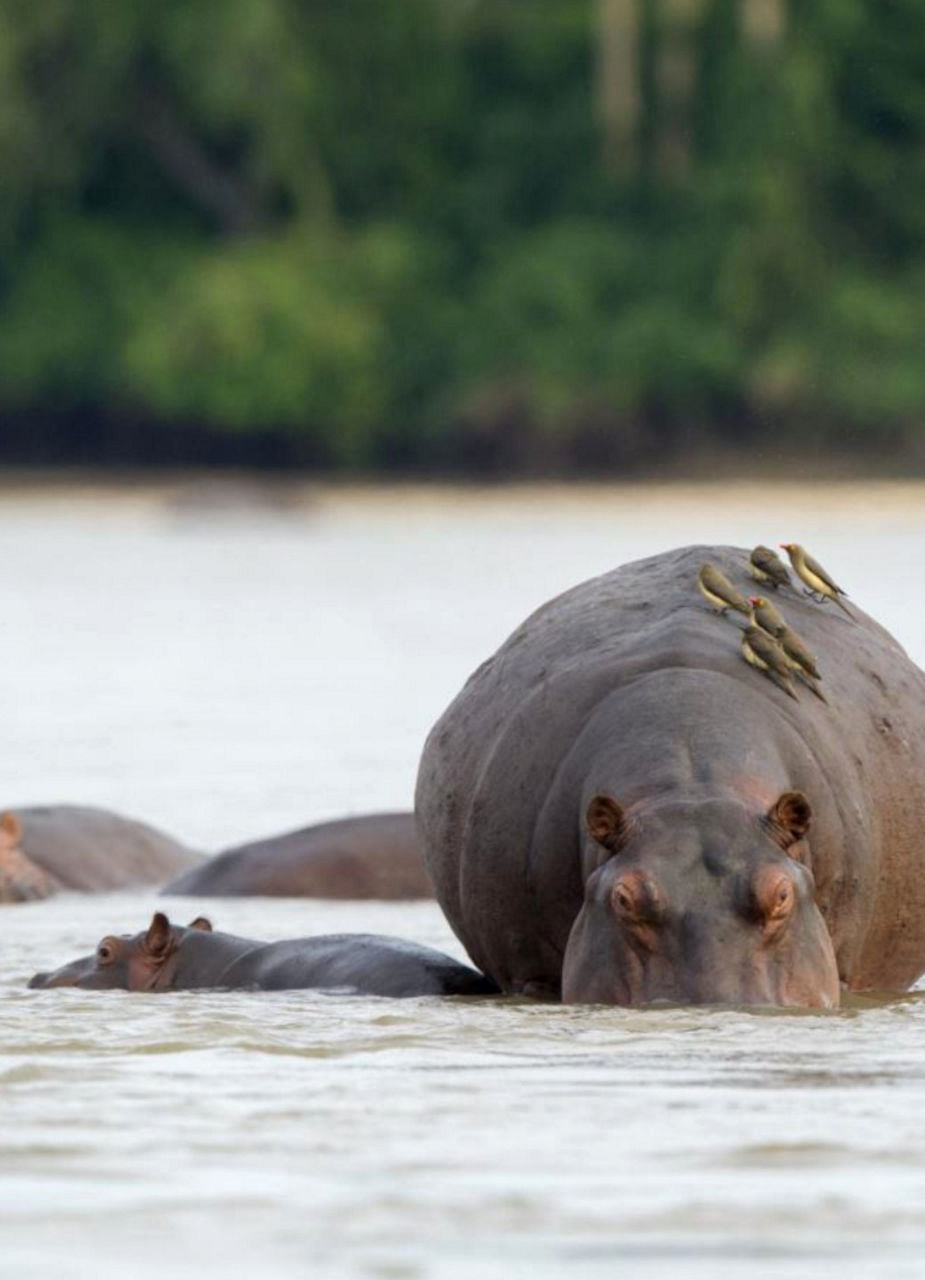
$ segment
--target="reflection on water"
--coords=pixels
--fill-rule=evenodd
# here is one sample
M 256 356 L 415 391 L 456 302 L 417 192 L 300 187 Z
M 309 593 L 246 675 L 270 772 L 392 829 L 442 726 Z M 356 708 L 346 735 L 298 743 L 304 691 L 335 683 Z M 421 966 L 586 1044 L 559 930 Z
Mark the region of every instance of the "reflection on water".
M 139 995 L 24 989 L 31 973 L 88 952 L 105 932 L 137 931 L 159 901 L 152 894 L 62 899 L 2 910 L 0 1089 L 0 1276 L 199 1276 L 218 1259 L 233 1259 L 236 1276 L 502 1277 L 633 1276 L 921 1276 L 925 1267 L 925 1002 L 859 997 L 841 1012 L 792 1014 L 694 1009 L 572 1009 L 514 1001 L 379 1001 L 308 993 Z M 914 492 L 871 511 L 791 490 L 761 504 L 775 519 L 758 521 L 752 497 L 580 492 L 556 499 L 328 497 L 268 518 L 181 520 L 160 501 L 10 500 L 0 507 L 0 576 L 9 613 L 0 640 L 5 736 L 3 802 L 92 801 L 139 814 L 205 848 L 340 812 L 408 804 L 423 733 L 471 669 L 537 604 L 573 582 L 632 557 L 684 541 L 804 541 L 920 661 L 925 655 L 925 607 L 903 581 L 925 549 L 925 520 Z M 349 928 L 400 934 L 461 953 L 434 905 L 168 900 L 179 920 L 205 910 L 220 928 L 270 938 Z

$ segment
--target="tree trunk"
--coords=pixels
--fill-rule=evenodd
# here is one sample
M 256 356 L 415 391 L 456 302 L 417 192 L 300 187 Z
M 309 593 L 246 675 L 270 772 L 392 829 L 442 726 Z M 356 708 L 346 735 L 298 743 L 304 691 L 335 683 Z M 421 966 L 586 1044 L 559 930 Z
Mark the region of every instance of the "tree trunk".
M 781 42 L 786 26 L 785 0 L 742 0 L 741 20 L 743 37 L 747 43 L 755 46 L 773 48 Z
M 597 0 L 598 11 L 597 66 L 597 103 L 603 139 L 603 164 L 611 173 L 626 174 L 635 171 L 638 161 L 638 131 L 640 102 L 639 83 L 639 21 L 638 0 Z
M 702 0 L 661 0 L 660 31 L 656 73 L 660 123 L 657 148 L 657 167 L 663 177 L 672 178 L 684 173 L 690 166 L 693 132 L 692 121 L 695 80 L 695 31 L 702 14 Z

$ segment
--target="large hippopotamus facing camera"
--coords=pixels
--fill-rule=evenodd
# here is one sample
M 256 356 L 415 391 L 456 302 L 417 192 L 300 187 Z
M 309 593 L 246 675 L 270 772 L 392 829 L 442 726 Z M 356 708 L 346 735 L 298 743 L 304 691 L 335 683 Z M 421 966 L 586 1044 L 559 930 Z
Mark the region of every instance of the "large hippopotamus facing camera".
M 201 855 L 149 824 L 99 808 L 70 805 L 12 808 L 0 813 L 0 903 L 21 902 L 47 897 L 59 891 L 102 892 L 147 884 L 157 884 L 200 861 Z
M 776 606 L 817 657 L 826 703 L 798 685 L 795 696 L 743 660 L 739 625 L 707 608 L 696 587 L 699 567 L 709 560 L 748 595 L 747 551 L 729 547 L 688 547 L 624 566 L 567 592 L 535 612 L 474 675 L 431 732 L 422 757 L 417 790 L 418 820 L 439 902 L 475 962 L 507 992 L 557 996 L 567 1001 L 631 1005 L 655 1000 L 833 1007 L 843 988 L 903 991 L 925 970 L 925 853 L 921 834 L 925 800 L 925 677 L 890 635 L 854 606 L 849 616 L 782 588 Z
M 134 936 L 106 936 L 93 954 L 69 963 L 54 972 L 36 974 L 29 983 L 30 988 L 72 987 L 157 992 L 198 989 L 255 989 L 260 990 L 321 989 L 388 997 L 408 997 L 428 995 L 497 995 L 498 987 L 481 974 L 438 951 L 394 938 L 371 935 L 329 935 L 274 942 L 262 942 L 212 931 L 211 922 L 199 916 L 187 927 L 172 925 L 164 913 L 154 913 L 148 929 Z
M 433 886 L 425 866 L 412 812 L 365 815 L 328 822 L 231 848 L 175 878 L 162 891 L 169 895 L 220 896 L 298 896 L 340 899 L 408 900 L 433 897 Z

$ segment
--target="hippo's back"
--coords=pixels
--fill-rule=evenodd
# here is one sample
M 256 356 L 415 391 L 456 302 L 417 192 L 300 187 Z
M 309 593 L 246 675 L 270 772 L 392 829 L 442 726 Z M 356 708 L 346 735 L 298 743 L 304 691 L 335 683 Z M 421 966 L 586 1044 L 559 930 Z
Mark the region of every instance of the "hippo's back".
M 11 809 L 22 824 L 22 849 L 29 858 L 45 871 L 56 877 L 64 888 L 85 892 L 99 892 L 146 884 L 158 884 L 199 860 L 201 856 L 165 833 L 143 822 L 93 807 L 57 805 Z
M 328 822 L 228 849 L 166 885 L 165 893 L 205 896 L 276 896 L 396 900 L 433 898 L 433 886 L 425 866 L 412 813 L 383 813 Z
M 716 617 L 696 590 L 699 566 L 709 559 L 745 594 L 757 589 L 747 576 L 748 550 L 734 547 L 692 546 L 637 561 L 579 585 L 541 607 L 476 671 L 434 727 L 423 750 L 416 795 L 419 828 L 439 903 L 477 965 L 505 984 L 509 972 L 532 967 L 554 974 L 583 891 L 580 862 L 582 788 L 607 742 L 650 739 L 678 743 L 690 736 L 692 707 L 684 701 L 690 689 L 707 708 L 697 723 L 723 748 L 724 729 L 746 720 L 761 727 L 754 749 L 783 736 L 803 744 L 844 805 L 865 808 L 878 844 L 892 860 L 882 891 L 907 900 L 918 893 L 908 863 L 917 840 L 917 809 L 925 799 L 925 679 L 890 634 L 852 604 L 850 617 L 834 607 L 808 601 L 795 589 L 774 598 L 789 622 L 820 659 L 828 705 L 801 688 L 796 702 L 742 660 L 737 616 Z M 839 782 L 846 771 L 863 780 L 864 794 L 847 794 Z M 620 777 L 597 782 L 619 793 Z
M 253 985 L 265 991 L 304 988 L 353 991 L 369 995 L 395 998 L 431 995 L 497 995 L 498 988 L 488 977 L 436 950 L 397 938 L 361 933 L 311 937 L 264 944 L 244 954 L 227 969 L 223 981 L 229 987 Z

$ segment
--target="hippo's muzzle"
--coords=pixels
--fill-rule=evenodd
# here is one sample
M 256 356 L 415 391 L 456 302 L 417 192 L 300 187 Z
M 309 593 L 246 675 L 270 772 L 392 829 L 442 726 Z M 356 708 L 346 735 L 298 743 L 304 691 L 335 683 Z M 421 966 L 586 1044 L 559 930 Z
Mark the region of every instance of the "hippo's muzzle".
M 69 987 L 94 985 L 89 979 L 93 971 L 92 961 L 85 958 L 69 963 L 54 971 L 46 973 L 36 973 L 30 980 L 28 984 L 29 989 L 45 989 L 55 987 Z

